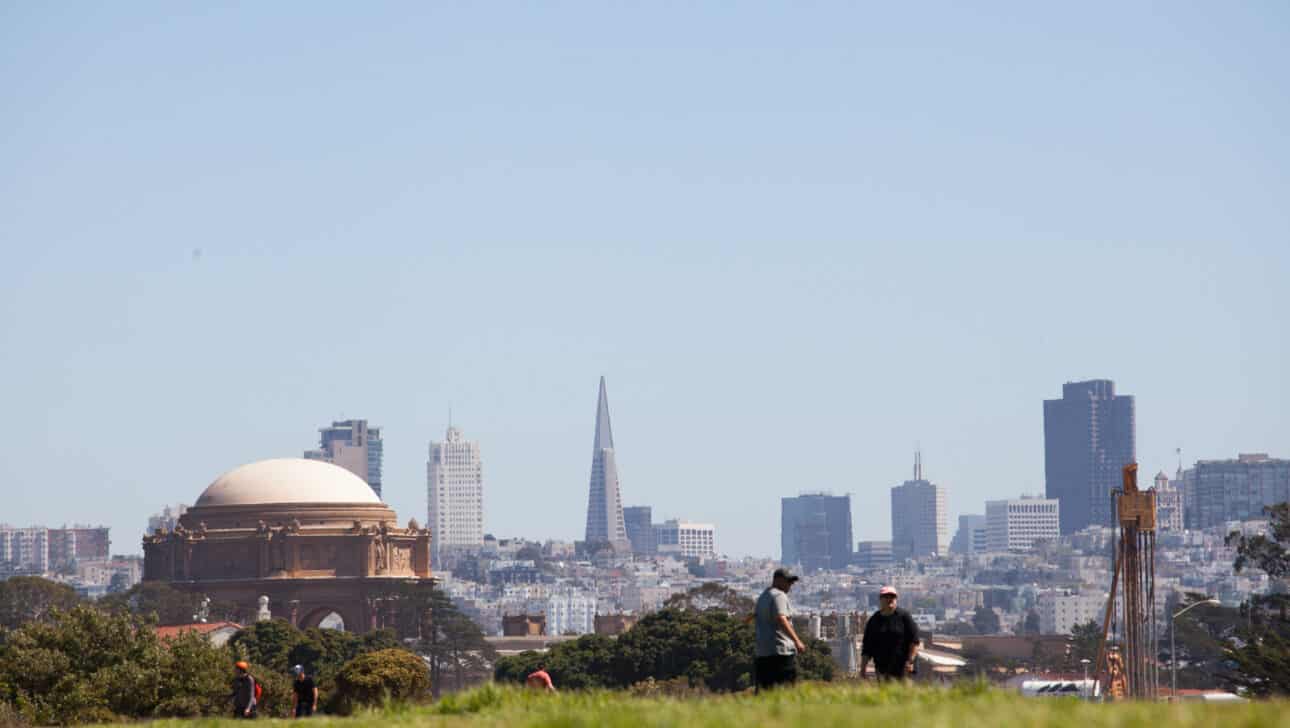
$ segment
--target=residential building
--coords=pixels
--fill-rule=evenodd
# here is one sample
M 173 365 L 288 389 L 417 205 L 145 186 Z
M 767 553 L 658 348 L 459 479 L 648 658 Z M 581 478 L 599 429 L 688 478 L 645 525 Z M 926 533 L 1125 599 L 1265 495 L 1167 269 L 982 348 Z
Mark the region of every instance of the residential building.
M 632 545 L 627 537 L 622 506 L 621 493 L 608 407 L 605 379 L 602 375 L 600 381 L 592 464 L 590 478 L 585 537 L 585 543 L 609 543 L 618 553 L 629 553 Z
M 1064 383 L 1062 399 L 1043 401 L 1044 416 L 1046 497 L 1060 500 L 1061 534 L 1069 534 L 1091 525 L 1111 526 L 1113 517 L 1112 491 L 1121 487 L 1121 468 L 1136 461 L 1134 397 L 1127 395 L 1116 395 L 1114 383 L 1108 379 Z
M 102 526 L 95 527 L 78 525 L 70 528 L 50 529 L 47 537 L 50 568 L 54 570 L 66 569 L 79 561 L 96 561 L 107 560 L 110 556 L 110 537 L 109 528 Z
M 370 427 L 365 419 L 332 422 L 331 427 L 320 428 L 320 445 L 318 449 L 305 451 L 303 455 L 306 459 L 321 460 L 343 467 L 366 481 L 379 498 L 381 495 L 381 479 L 383 456 L 383 445 L 380 428 Z
M 891 541 L 859 541 L 853 556 L 853 563 L 858 567 L 865 570 L 880 569 L 888 568 L 893 565 L 892 546 Z
M 913 479 L 891 489 L 892 554 L 895 560 L 900 561 L 908 558 L 947 554 L 950 540 L 948 525 L 947 497 L 945 489 L 923 478 L 922 472 L 921 453 L 916 453 Z
M 1239 454 L 1236 460 L 1200 460 L 1184 477 L 1184 518 L 1188 529 L 1199 529 L 1220 526 L 1229 521 L 1241 521 L 1267 518 L 1264 507 L 1290 501 L 1290 460 L 1270 458 L 1266 453 Z
M 1104 616 L 1107 596 L 1103 594 L 1070 593 L 1063 591 L 1044 591 L 1037 596 L 1036 604 L 1039 617 L 1041 634 L 1072 634 L 1074 627 L 1092 621 L 1100 621 Z
M 827 492 L 803 493 L 796 497 L 786 497 L 781 499 L 781 561 L 786 564 L 796 565 L 805 571 L 845 569 L 852 561 L 852 516 L 850 495 L 835 496 Z
M 987 539 L 987 550 L 991 552 L 1023 552 L 1031 550 L 1037 541 L 1055 541 L 1060 537 L 1059 502 L 1055 499 L 1022 496 L 1018 499 L 990 501 L 986 502 Z
M 483 547 L 484 529 L 482 463 L 479 442 L 466 440 L 460 428 L 449 425 L 444 440 L 430 442 L 427 469 L 428 523 L 432 531 L 432 568 L 443 568 L 444 557 L 451 552 L 460 554 L 480 551 Z
M 959 516 L 958 528 L 950 544 L 950 552 L 967 555 L 987 551 L 987 520 L 985 515 L 977 514 L 965 514 Z
M 675 519 L 671 519 L 661 524 L 655 524 L 653 528 L 657 553 L 676 556 L 683 558 L 710 558 L 716 556 L 715 539 L 715 528 L 714 524 L 696 523 Z
M 1177 479 L 1171 480 L 1163 471 L 1159 472 L 1155 478 L 1154 485 L 1157 513 L 1156 519 L 1157 529 L 1162 532 L 1181 532 L 1184 528 L 1184 509 L 1181 470 Z
M 23 528 L 17 528 L 7 525 L 0 524 L 0 564 L 7 573 L 22 573 L 41 574 L 50 570 L 49 539 L 49 529 L 40 526 Z
M 548 596 L 545 609 L 545 624 L 548 635 L 560 635 L 573 634 L 578 635 L 594 633 L 597 604 L 597 597 L 593 594 L 586 593 L 579 590 L 565 590 Z
M 648 506 L 630 506 L 623 509 L 625 529 L 633 553 L 640 556 L 648 556 L 657 553 L 657 544 L 654 537 L 654 526 L 652 522 L 652 508 Z

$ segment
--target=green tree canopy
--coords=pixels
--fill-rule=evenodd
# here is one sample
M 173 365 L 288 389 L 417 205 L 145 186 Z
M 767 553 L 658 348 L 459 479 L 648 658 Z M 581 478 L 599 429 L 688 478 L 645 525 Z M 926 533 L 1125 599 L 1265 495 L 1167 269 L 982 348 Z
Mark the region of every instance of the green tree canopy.
M 74 589 L 67 585 L 32 576 L 15 576 L 0 582 L 0 628 L 17 629 L 29 622 L 48 620 L 56 610 L 67 611 L 79 604 L 81 599 Z

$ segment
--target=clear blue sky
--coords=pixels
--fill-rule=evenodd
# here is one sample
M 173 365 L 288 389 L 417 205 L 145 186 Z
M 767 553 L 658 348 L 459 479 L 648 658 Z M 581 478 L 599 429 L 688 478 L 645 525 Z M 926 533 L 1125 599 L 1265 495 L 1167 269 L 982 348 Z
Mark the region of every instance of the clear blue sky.
M 1290 284 L 1290 7 L 1286 3 L 926 4 L 914 11 L 876 3 L 606 3 L 6 3 L 0 6 L 0 475 L 7 523 L 106 522 L 117 551 L 136 552 L 146 517 L 168 502 L 190 501 L 222 471 L 254 459 L 301 454 L 331 418 L 364 417 L 385 429 L 387 499 L 404 517 L 425 518 L 425 445 L 445 430 L 448 411 L 485 454 L 486 529 L 503 536 L 582 537 L 598 376 L 607 376 L 625 502 L 652 504 L 656 514 L 716 522 L 723 552 L 778 555 L 779 497 L 810 489 L 854 493 L 856 538 L 887 538 L 890 487 L 910 475 L 914 443 L 922 444 L 928 477 L 949 487 L 951 515 L 981 511 L 984 499 L 1043 491 L 1042 404 L 1070 380 L 1105 376 L 1137 398 L 1139 453 L 1146 476 L 1176 463 L 1258 450 L 1290 458 Z

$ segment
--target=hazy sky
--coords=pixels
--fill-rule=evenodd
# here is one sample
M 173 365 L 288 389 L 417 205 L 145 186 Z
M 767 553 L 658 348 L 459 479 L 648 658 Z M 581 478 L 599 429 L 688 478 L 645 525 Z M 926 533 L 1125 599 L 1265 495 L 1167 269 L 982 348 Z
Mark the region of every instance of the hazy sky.
M 1177 463 L 1259 450 L 1290 458 L 1290 4 L 1273 3 L 923 4 L 915 11 L 877 3 L 45 3 L 0 3 L 0 476 L 6 496 L 0 519 L 15 524 L 108 523 L 118 552 L 137 552 L 146 518 L 167 503 L 190 502 L 220 473 L 249 460 L 301 454 L 331 418 L 364 417 L 385 431 L 385 497 L 402 517 L 424 519 L 426 442 L 443 436 L 448 413 L 484 450 L 487 530 L 502 536 L 582 538 L 598 377 L 606 375 L 625 503 L 653 505 L 657 516 L 716 522 L 721 552 L 779 555 L 779 497 L 810 489 L 853 493 L 856 539 L 889 537 L 889 488 L 910 476 L 915 443 L 922 443 L 927 477 L 949 488 L 951 515 L 982 511 L 984 499 L 1043 491 L 1042 399 L 1059 396 L 1063 381 L 1106 377 L 1137 398 L 1139 456 L 1146 476 Z

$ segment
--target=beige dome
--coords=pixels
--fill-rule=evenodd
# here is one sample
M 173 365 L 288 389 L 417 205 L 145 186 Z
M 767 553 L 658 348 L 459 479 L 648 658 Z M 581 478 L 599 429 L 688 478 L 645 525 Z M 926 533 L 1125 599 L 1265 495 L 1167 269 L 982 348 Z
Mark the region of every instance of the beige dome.
M 194 507 L 205 507 L 264 504 L 310 503 L 380 504 L 381 500 L 365 481 L 344 468 L 326 462 L 294 458 L 266 460 L 243 465 L 228 472 L 216 479 L 197 499 Z

